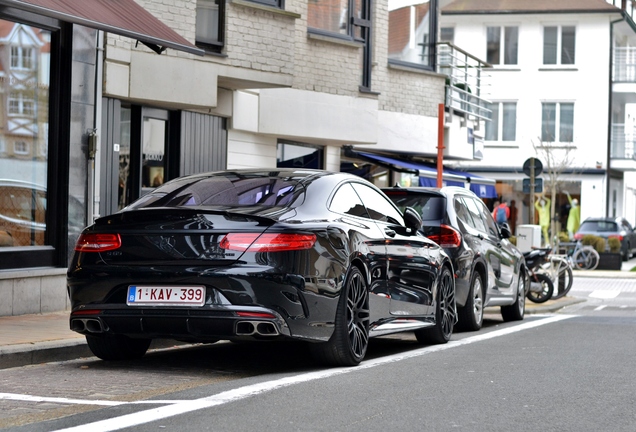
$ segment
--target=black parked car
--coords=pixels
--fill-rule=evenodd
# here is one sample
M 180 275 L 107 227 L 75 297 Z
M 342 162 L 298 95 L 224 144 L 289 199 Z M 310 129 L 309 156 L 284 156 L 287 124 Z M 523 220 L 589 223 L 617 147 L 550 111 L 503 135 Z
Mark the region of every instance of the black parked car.
M 621 247 L 620 252 L 624 261 L 628 260 L 633 256 L 636 251 L 636 233 L 631 225 L 626 219 L 621 217 L 613 218 L 608 218 L 602 217 L 600 218 L 588 218 L 583 221 L 574 236 L 576 240 L 582 239 L 584 235 L 590 234 L 605 238 L 606 240 L 612 237 L 619 239 L 621 243 Z
M 498 227 L 490 212 L 481 200 L 472 192 L 464 188 L 454 187 L 445 187 L 440 189 L 420 187 L 406 188 L 395 187 L 382 189 L 400 208 L 412 207 L 422 215 L 423 223 L 421 230 L 424 235 L 441 245 L 451 258 L 455 272 L 456 292 L 459 319 L 458 327 L 468 330 L 477 330 L 482 327 L 484 307 L 493 306 L 500 306 L 504 321 L 522 320 L 525 313 L 525 298 L 527 282 L 527 271 L 522 253 L 507 240 L 511 235 L 507 224 Z
M 218 340 L 272 340 L 284 338 L 313 342 L 310 346 L 320 359 L 333 364 L 356 365 L 364 358 L 370 337 L 403 331 L 414 331 L 419 342 L 444 343 L 450 339 L 456 319 L 454 279 L 450 259 L 440 247 L 418 232 L 422 219 L 411 208 L 401 212 L 377 187 L 354 175 L 313 170 L 274 169 L 270 170 L 216 172 L 179 178 L 163 185 L 116 214 L 100 218 L 80 235 L 68 273 L 68 285 L 72 306 L 70 328 L 85 335 L 92 353 L 105 360 L 129 359 L 144 355 L 153 337 L 209 343 Z

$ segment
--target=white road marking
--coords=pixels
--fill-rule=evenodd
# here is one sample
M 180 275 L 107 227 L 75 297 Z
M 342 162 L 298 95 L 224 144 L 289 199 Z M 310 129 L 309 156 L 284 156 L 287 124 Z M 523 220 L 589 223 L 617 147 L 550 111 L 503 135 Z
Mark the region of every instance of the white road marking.
M 608 306 L 606 305 L 601 305 L 594 309 L 594 311 L 598 311 L 602 310 Z
M 621 291 L 617 291 L 615 290 L 611 291 L 603 290 L 595 290 L 589 294 L 589 297 L 603 299 L 610 299 L 615 298 L 619 295 Z
M 156 401 L 148 400 L 147 403 L 171 403 L 170 405 L 155 408 L 105 420 L 95 422 L 59 430 L 56 432 L 103 432 L 119 430 L 198 410 L 242 400 L 253 396 L 285 387 L 331 377 L 400 361 L 495 338 L 571 318 L 576 315 L 548 315 L 543 319 L 524 323 L 519 325 L 474 336 L 455 341 L 451 341 L 446 344 L 430 346 L 408 352 L 365 361 L 356 367 L 334 368 L 292 376 L 242 387 L 199 399 L 186 401 Z M 86 404 L 94 404 L 99 401 L 85 400 Z M 102 401 L 111 403 L 113 401 Z

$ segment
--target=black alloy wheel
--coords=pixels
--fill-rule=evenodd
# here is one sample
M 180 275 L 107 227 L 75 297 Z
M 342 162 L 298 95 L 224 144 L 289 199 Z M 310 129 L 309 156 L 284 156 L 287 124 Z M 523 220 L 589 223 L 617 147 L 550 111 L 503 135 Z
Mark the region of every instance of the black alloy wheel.
M 501 311 L 502 317 L 505 322 L 523 320 L 525 315 L 525 302 L 526 296 L 530 296 L 533 292 L 527 292 L 526 288 L 526 284 L 528 280 L 526 276 L 523 272 L 519 273 L 518 285 L 515 302 L 509 306 L 502 306 Z M 552 289 L 548 295 L 552 296 Z
M 367 285 L 361 271 L 356 267 L 351 267 L 342 290 L 336 314 L 334 332 L 329 341 L 325 343 L 311 344 L 315 357 L 328 364 L 340 366 L 356 366 L 364 359 L 369 343 L 369 326 L 370 320 L 369 301 Z
M 455 294 L 454 281 L 451 272 L 447 267 L 444 266 L 438 282 L 435 317 L 435 326 L 422 329 L 415 331 L 415 335 L 419 343 L 430 344 L 444 344 L 448 342 L 452 335 L 457 316 L 455 300 Z
M 94 355 L 103 360 L 111 361 L 132 360 L 140 358 L 146 353 L 151 343 L 151 339 L 135 339 L 120 335 L 110 336 L 98 336 L 86 335 L 87 344 Z
M 468 298 L 464 307 L 458 308 L 459 327 L 463 330 L 470 331 L 478 331 L 482 326 L 483 322 L 484 290 L 482 280 L 480 275 L 477 271 L 473 271 Z

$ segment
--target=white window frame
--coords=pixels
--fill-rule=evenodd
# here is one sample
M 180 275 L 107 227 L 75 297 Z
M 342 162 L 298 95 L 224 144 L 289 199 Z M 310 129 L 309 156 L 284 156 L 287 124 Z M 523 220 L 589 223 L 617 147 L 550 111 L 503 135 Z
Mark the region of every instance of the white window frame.
M 488 143 L 502 143 L 509 144 L 515 142 L 517 137 L 517 117 L 518 101 L 492 101 L 491 106 L 497 104 L 497 109 L 492 111 L 497 113 L 496 126 L 497 124 L 496 136 L 496 140 L 488 140 L 487 136 L 488 135 L 484 134 L 484 141 Z M 504 115 L 504 104 L 513 104 L 515 108 L 515 113 L 513 126 L 514 128 L 514 139 L 510 140 L 503 140 L 504 130 L 504 119 L 506 118 Z M 495 118 L 490 122 L 490 125 L 494 124 Z M 490 129 L 489 125 L 487 123 L 486 127 Z
M 25 141 L 15 141 L 14 144 L 14 154 L 19 155 L 28 155 L 29 153 L 29 145 L 30 144 Z M 19 149 L 19 146 L 22 146 L 23 144 L 24 149 Z
M 546 143 L 553 143 L 572 144 L 574 141 L 574 113 L 575 103 L 572 101 L 541 101 L 541 129 L 540 134 L 541 142 Z M 572 133 L 572 139 L 567 141 L 562 141 L 561 136 L 561 106 L 564 104 L 572 105 L 573 108 L 572 113 L 572 121 L 571 125 Z M 554 140 L 550 141 L 548 140 L 544 140 L 543 130 L 544 128 L 544 121 L 543 116 L 544 108 L 545 104 L 555 104 L 554 116 L 555 114 L 554 127 L 555 128 L 554 135 Z
M 486 58 L 488 62 L 488 35 L 489 29 L 494 28 L 499 28 L 499 62 L 495 63 L 489 61 L 492 64 L 496 66 L 515 66 L 519 64 L 519 25 L 488 25 L 486 28 Z M 513 63 L 506 63 L 506 52 L 509 48 L 506 39 L 506 29 L 515 27 L 517 32 L 516 45 L 516 55 L 515 53 L 516 61 Z
M 24 47 L 15 45 L 11 45 L 11 68 L 13 69 L 32 70 L 34 66 L 34 61 L 33 56 L 34 50 L 30 47 Z
M 569 24 L 555 25 L 557 24 L 544 24 L 543 27 L 542 64 L 546 66 L 574 66 L 576 63 L 576 50 L 577 28 L 575 25 Z M 563 63 L 563 54 L 562 50 L 563 46 L 563 28 L 574 28 L 574 53 L 573 51 L 574 61 L 571 63 Z M 556 58 L 554 63 L 545 63 L 545 54 L 546 46 L 545 33 L 546 29 L 551 27 L 557 29 L 557 38 L 555 51 Z
M 8 102 L 8 114 L 19 114 L 31 116 L 35 115 L 35 100 L 25 97 L 24 93 L 17 91 L 13 91 L 9 93 Z

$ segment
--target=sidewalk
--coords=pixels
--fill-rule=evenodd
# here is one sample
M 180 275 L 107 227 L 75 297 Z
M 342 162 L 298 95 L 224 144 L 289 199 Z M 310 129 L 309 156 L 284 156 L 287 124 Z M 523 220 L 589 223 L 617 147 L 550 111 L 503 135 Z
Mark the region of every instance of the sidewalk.
M 83 336 L 69 329 L 69 311 L 45 314 L 0 317 L 0 369 L 53 361 L 58 361 L 92 356 Z M 623 278 L 636 278 L 636 272 L 630 272 L 631 268 L 636 267 L 636 258 L 624 263 L 621 271 L 574 271 L 574 278 L 584 277 L 597 278 L 604 281 L 608 279 Z M 526 314 L 533 314 L 554 312 L 564 307 L 585 300 L 572 297 L 567 297 L 557 300 L 550 300 L 541 304 L 536 304 L 526 300 Z M 179 344 L 172 341 L 151 346 L 157 348 Z

